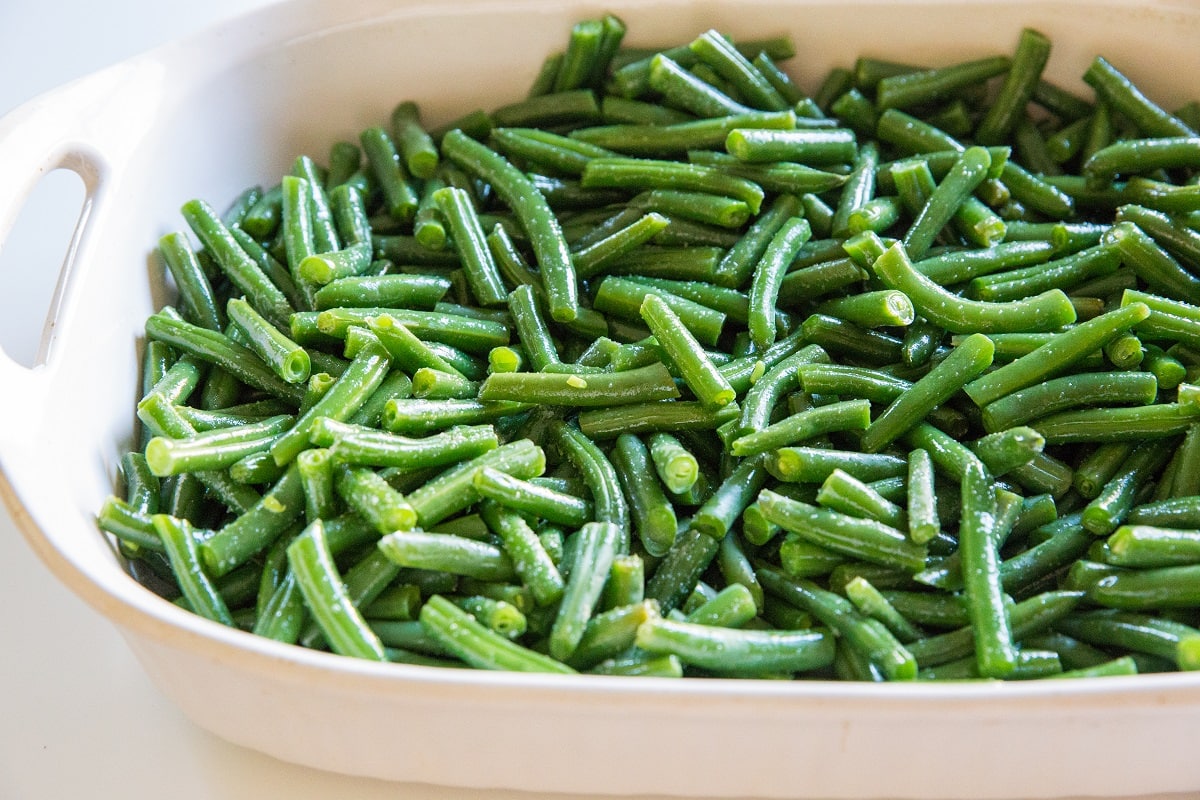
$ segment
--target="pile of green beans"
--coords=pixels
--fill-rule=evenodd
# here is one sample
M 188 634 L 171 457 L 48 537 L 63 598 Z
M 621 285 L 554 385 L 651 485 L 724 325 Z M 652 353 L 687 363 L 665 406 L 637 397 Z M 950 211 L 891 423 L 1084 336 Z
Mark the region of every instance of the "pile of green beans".
M 1168 112 L 1101 56 L 1086 70 L 1087 98 L 1045 80 L 1051 43 L 1034 29 L 1020 32 L 1012 52 L 949 65 L 907 65 L 864 56 L 806 93 L 780 65 L 794 55 L 789 39 L 733 40 L 713 30 L 668 50 L 626 47 L 622 20 L 608 16 L 575 24 L 564 50 L 547 57 L 526 97 L 429 127 L 412 100 L 320 161 L 304 154 L 274 186 L 249 188 L 222 214 L 199 198 L 182 207 L 187 227 L 158 243 L 177 300 L 146 321 L 138 438 L 120 462 L 122 485 L 97 514 L 139 581 L 192 613 L 283 642 L 376 661 L 559 673 L 867 680 L 1031 679 L 1200 669 L 1200 103 Z

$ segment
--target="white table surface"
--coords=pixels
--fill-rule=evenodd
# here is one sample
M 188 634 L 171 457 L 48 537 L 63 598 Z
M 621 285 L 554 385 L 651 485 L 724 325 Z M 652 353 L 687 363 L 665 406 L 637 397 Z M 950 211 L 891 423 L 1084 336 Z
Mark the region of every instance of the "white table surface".
M 6 513 L 0 512 L 0 741 L 0 798 L 7 800 L 147 800 L 167 795 L 175 800 L 255 800 L 286 796 L 291 800 L 401 798 L 432 800 L 536 800 L 547 796 L 508 791 L 478 791 L 353 779 L 289 765 L 229 744 L 195 727 L 150 685 L 113 626 L 59 585 L 34 556 Z M 178 4 L 159 0 L 7 0 L 0 9 L 0 114 L 45 90 L 176 37 L 270 2 L 266 0 L 208 0 Z M 50 199 L 22 216 L 0 261 L 7 282 L 15 273 L 56 274 L 70 226 Z M 13 355 L 32 354 L 41 320 L 0 300 L 0 343 Z M 69 189 L 50 189 L 47 196 L 74 199 Z M 1184 795 L 1158 795 L 1137 800 L 1183 800 Z M 61 240 L 43 234 L 61 230 Z

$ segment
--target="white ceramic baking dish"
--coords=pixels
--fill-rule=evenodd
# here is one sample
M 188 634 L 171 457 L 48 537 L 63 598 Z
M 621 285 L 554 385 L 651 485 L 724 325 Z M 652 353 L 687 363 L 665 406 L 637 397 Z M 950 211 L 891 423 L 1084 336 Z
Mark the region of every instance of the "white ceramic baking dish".
M 39 365 L 28 369 L 0 356 L 0 455 L 4 499 L 32 546 L 61 580 L 118 626 L 156 685 L 198 724 L 234 742 L 316 768 L 404 781 L 562 792 L 829 798 L 1024 798 L 1199 790 L 1200 675 L 1178 675 L 1031 684 L 887 685 L 531 676 L 370 664 L 276 644 L 207 622 L 155 597 L 128 577 L 92 516 L 114 484 L 114 465 L 131 440 L 141 322 L 161 300 L 152 248 L 160 234 L 181 227 L 178 206 L 194 196 L 222 204 L 250 183 L 273 181 L 299 153 L 325 154 L 331 142 L 377 122 L 401 99 L 417 99 L 431 123 L 521 95 L 546 53 L 561 46 L 572 21 L 609 10 L 624 17 L 635 43 L 669 45 L 713 26 L 741 37 L 791 33 L 800 53 L 788 66 L 809 87 L 833 64 L 849 65 L 859 53 L 934 64 L 1011 49 L 1021 26 L 1035 26 L 1054 37 L 1051 77 L 1073 87 L 1093 53 L 1104 53 L 1167 106 L 1200 96 L 1200 5 L 1180 3 L 791 0 L 568 0 L 306 1 L 278 5 L 108 69 L 32 101 L 0 121 L 0 240 L 38 176 L 61 165 L 80 173 L 88 189 L 85 210 L 48 322 Z

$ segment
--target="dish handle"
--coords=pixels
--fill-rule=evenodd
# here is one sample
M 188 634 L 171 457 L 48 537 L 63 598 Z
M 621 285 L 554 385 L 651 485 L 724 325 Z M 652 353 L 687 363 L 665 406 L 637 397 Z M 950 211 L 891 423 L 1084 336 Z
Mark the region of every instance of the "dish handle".
M 87 248 L 92 232 L 102 228 L 110 185 L 123 171 L 153 122 L 162 94 L 163 66 L 154 60 L 142 58 L 124 62 L 37 96 L 0 118 L 0 251 L 37 182 L 53 170 L 66 169 L 78 175 L 84 186 L 84 200 L 47 310 L 36 360 L 31 366 L 20 363 L 0 345 L 0 386 L 4 386 L 9 410 L 15 402 L 34 412 L 39 406 L 43 367 L 51 362 L 50 344 L 56 318 L 68 290 L 73 263 Z M 14 306 L 27 301 L 39 305 L 44 301 L 17 297 Z M 6 414 L 5 419 L 21 419 L 25 416 Z M 5 430 L 5 439 L 20 432 Z

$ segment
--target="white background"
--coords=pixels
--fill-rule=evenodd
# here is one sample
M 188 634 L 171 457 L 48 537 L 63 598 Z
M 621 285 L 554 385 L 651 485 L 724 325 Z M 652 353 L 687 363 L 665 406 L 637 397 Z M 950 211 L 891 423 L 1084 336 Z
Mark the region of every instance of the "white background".
M 164 796 L 179 800 L 260 800 L 285 796 L 293 800 L 386 798 L 536 800 L 546 796 L 504 791 L 483 792 L 352 779 L 285 764 L 229 744 L 194 727 L 150 685 L 113 627 L 57 583 L 30 551 L 6 513 L 0 511 L 0 800 L 147 800 Z M 270 0 L 205 0 L 180 4 L 155 0 L 5 0 L 0 3 L 0 114 L 48 89 L 169 40 L 262 5 Z M 26 301 L 26 292 L 46 296 L 60 263 L 81 191 L 72 179 L 56 176 L 37 194 L 0 255 L 0 278 L 8 288 L 0 292 L 0 346 L 20 360 L 32 361 L 42 318 L 35 305 Z

